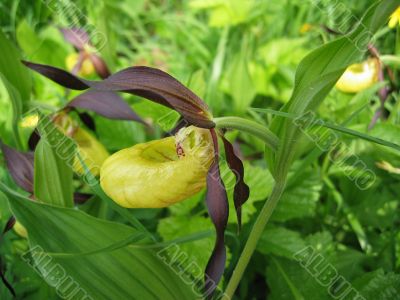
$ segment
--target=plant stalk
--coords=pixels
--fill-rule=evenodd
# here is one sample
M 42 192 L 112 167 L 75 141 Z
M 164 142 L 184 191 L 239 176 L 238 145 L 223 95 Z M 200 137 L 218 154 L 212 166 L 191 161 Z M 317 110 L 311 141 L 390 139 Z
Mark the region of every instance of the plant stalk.
M 219 118 L 215 118 L 213 121 L 215 122 L 217 128 L 226 128 L 239 130 L 250 134 L 260 139 L 265 142 L 267 146 L 268 146 L 274 151 L 278 150 L 279 141 L 278 137 L 273 133 L 266 127 L 256 122 L 238 117 L 223 117 Z
M 267 201 L 265 203 L 261 211 L 254 224 L 244 248 L 242 253 L 239 259 L 233 272 L 232 276 L 229 281 L 223 297 L 224 300 L 231 300 L 241 280 L 247 266 L 256 248 L 258 242 L 276 206 L 280 199 L 285 187 L 285 181 L 279 182 L 278 180 L 275 184 L 271 194 Z

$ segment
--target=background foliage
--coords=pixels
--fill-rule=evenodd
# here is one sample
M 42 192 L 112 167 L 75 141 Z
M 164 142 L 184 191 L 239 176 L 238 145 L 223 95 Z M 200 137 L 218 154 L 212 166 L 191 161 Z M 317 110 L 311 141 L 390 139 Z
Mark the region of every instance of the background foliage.
M 4 0 L 0 4 L 0 75 L 0 136 L 5 143 L 26 151 L 27 140 L 32 128 L 23 124 L 20 117 L 34 107 L 53 113 L 75 95 L 39 76 L 32 76 L 19 62 L 20 58 L 65 68 L 65 58 L 75 49 L 64 41 L 57 27 L 90 24 L 108 40 L 99 51 L 113 72 L 134 65 L 147 65 L 163 69 L 182 81 L 210 105 L 215 116 L 231 115 L 244 116 L 269 125 L 273 116 L 256 112 L 251 107 L 279 109 L 289 100 L 293 90 L 296 67 L 310 50 L 336 38 L 324 26 L 337 30 L 338 19 L 333 1 L 325 1 L 325 9 L 321 10 L 310 1 L 204 0 L 173 1 L 151 0 L 79 0 L 73 2 L 74 11 L 64 12 L 42 1 Z M 343 135 L 343 151 L 326 152 L 313 150 L 315 145 L 306 141 L 299 157 L 290 173 L 288 186 L 265 232 L 237 293 L 237 299 L 331 299 L 327 287 L 320 284 L 294 259 L 294 254 L 310 245 L 367 299 L 400 299 L 400 214 L 400 156 L 397 152 Z M 45 208 L 38 204 L 29 203 L 10 192 L 0 195 L 0 221 L 3 227 L 11 213 L 6 196 L 14 202 L 11 208 L 25 212 L 16 216 L 33 228 L 31 243 L 49 247 L 53 252 L 91 251 L 124 239 L 129 243 L 143 243 L 148 239 L 142 236 L 129 240 L 136 233 L 125 217 L 139 219 L 159 242 L 189 237 L 190 242 L 179 245 L 181 250 L 204 270 L 213 246 L 212 226 L 203 203 L 204 192 L 167 209 L 145 209 L 116 211 L 100 192 L 79 208 L 82 212 L 66 208 Z M 387 119 L 378 122 L 372 130 L 368 128 L 380 103 L 376 93 L 382 83 L 355 95 L 341 93 L 334 88 L 318 110 L 319 116 L 323 119 L 400 144 L 400 108 L 398 99 L 399 33 L 384 26 L 378 33 L 375 44 L 384 57 L 391 55 L 390 66 L 393 70 L 394 91 L 386 103 Z M 243 208 L 244 227 L 240 235 L 236 235 L 236 217 L 231 213 L 227 235 L 229 264 L 224 277 L 229 277 L 257 212 L 271 192 L 273 178 L 263 157 L 264 145 L 255 138 L 232 132 L 227 135 L 239 147 L 245 160 L 246 181 L 251 189 L 250 199 Z M 136 97 L 123 95 L 139 115 L 154 125 L 152 130 L 136 123 L 110 120 L 94 115 L 98 138 L 110 152 L 160 137 L 174 126 L 179 116 L 165 108 Z M 15 288 L 19 299 L 58 299 L 53 289 L 45 282 L 20 257 L 29 248 L 26 240 L 11 232 L 2 239 L 0 253 L 7 268 L 7 278 Z M 138 266 L 137 261 L 146 261 L 161 274 L 172 276 L 171 270 L 148 257 L 146 250 L 133 250 L 127 246 L 115 251 L 94 254 L 89 260 L 107 260 L 109 267 L 126 265 L 128 275 L 148 277 L 149 286 L 136 286 L 142 299 L 176 299 L 170 291 L 188 293 L 178 280 L 168 290 L 162 276 L 155 282 L 150 272 Z M 362 160 L 378 177 L 368 190 L 360 190 L 346 174 L 358 171 L 351 161 L 337 165 L 329 158 L 352 154 Z M 84 278 L 77 267 L 82 260 L 80 256 L 68 259 L 68 270 L 95 290 L 117 279 L 101 277 L 103 269 L 96 269 L 97 278 Z M 339 1 L 360 19 L 370 4 L 366 1 Z M 3 183 L 15 190 L 19 190 L 1 163 L 0 178 Z M 132 287 L 124 286 L 125 290 L 103 291 L 123 300 Z M 80 179 L 74 178 L 74 187 L 82 191 L 91 190 Z M 0 284 L 0 299 L 12 299 L 7 289 Z M 222 171 L 226 183 L 233 180 L 233 176 L 224 165 Z M 45 235 L 55 237 L 54 243 L 69 244 L 69 249 L 52 245 Z M 68 187 L 60 183 L 54 193 L 62 195 Z M 71 176 L 55 159 L 56 171 Z M 53 150 L 42 147 L 40 155 L 50 157 Z M 348 20 L 340 31 L 350 30 L 354 20 Z M 376 163 L 387 162 L 393 167 L 384 169 Z M 46 218 L 35 219 L 36 212 L 46 213 Z M 85 212 L 97 219 L 83 218 Z M 68 237 L 64 235 L 66 227 L 70 228 Z M 72 202 L 60 197 L 57 201 Z M 50 194 L 41 197 L 55 198 Z M 16 136 L 16 126 L 21 136 Z

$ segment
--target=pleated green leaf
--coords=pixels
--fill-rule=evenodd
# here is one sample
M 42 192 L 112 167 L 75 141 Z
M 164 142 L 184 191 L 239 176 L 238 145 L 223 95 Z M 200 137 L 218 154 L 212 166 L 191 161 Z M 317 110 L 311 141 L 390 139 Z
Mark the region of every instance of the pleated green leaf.
M 400 0 L 382 0 L 373 4 L 355 30 L 349 34 L 316 49 L 303 59 L 297 70 L 295 80 L 295 87 L 290 101 L 283 107 L 282 111 L 298 115 L 302 115 L 307 112 L 315 110 L 328 94 L 345 70 L 349 65 L 358 61 L 368 48 L 368 44 L 377 30 L 386 23 L 390 15 L 396 8 L 400 4 Z M 285 178 L 289 168 L 293 161 L 297 148 L 297 142 L 301 134 L 300 129 L 290 120 L 279 118 L 275 118 L 271 125 L 271 129 L 280 138 L 281 142 L 279 151 L 275 154 L 270 152 L 266 153 L 267 160 L 276 179 L 281 180 Z
M 0 28 L 0 47 L 1 51 L 0 60 L 0 80 L 2 80 L 8 92 L 12 106 L 12 128 L 15 145 L 22 151 L 22 147 L 17 124 L 23 111 L 23 103 L 26 103 L 29 99 L 31 87 L 31 80 L 29 74 L 20 61 L 21 58 L 18 50 L 5 36 Z
M 54 287 L 61 296 L 71 299 L 117 300 L 124 299 L 177 299 L 182 300 L 200 298 L 193 295 L 191 282 L 185 283 L 169 265 L 169 261 L 163 256 L 159 256 L 153 250 L 136 248 L 128 246 L 121 248 L 108 247 L 130 239 L 135 242 L 143 237 L 142 233 L 126 225 L 95 218 L 75 209 L 64 208 L 31 201 L 15 193 L 0 183 L 0 188 L 7 194 L 12 211 L 20 222 L 28 229 L 29 239 L 31 249 L 29 253 L 24 254 L 22 258 L 35 266 L 49 284 Z M 93 251 L 93 255 L 75 255 L 64 257 L 52 257 L 49 253 L 87 253 Z M 108 249 L 103 252 L 96 251 L 103 248 Z
M 67 137 L 57 129 L 48 117 L 41 117 L 39 124 L 39 129 L 41 133 L 41 139 L 38 144 L 35 151 L 34 168 L 34 196 L 42 202 L 65 207 L 73 207 L 73 174 L 72 167 L 75 156 L 75 144 L 71 139 Z

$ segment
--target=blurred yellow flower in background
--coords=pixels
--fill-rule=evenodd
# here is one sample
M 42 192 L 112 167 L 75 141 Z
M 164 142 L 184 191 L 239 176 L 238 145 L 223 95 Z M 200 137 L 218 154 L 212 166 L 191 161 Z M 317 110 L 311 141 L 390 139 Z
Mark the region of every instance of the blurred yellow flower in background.
M 68 70 L 73 71 L 76 67 L 78 63 L 82 64 L 78 67 L 78 75 L 83 76 L 88 76 L 94 73 L 95 69 L 93 64 L 90 58 L 86 57 L 80 62 L 80 54 L 76 53 L 72 53 L 67 56 L 65 62 L 66 66 Z
M 300 34 L 303 34 L 308 32 L 312 30 L 313 29 L 313 25 L 309 23 L 304 23 L 301 27 L 299 31 Z
M 390 28 L 394 28 L 400 24 L 400 5 L 394 12 L 391 16 L 389 22 L 389 26 Z
M 39 120 L 39 116 L 36 114 L 32 115 L 30 115 L 23 118 L 20 123 L 20 126 L 24 128 L 31 128 L 37 126 Z

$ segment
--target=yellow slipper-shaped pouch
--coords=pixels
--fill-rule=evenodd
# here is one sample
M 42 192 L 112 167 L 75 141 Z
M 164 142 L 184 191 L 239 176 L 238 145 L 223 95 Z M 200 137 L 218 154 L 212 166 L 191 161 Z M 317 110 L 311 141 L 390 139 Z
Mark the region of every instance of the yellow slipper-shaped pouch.
M 168 206 L 183 200 L 197 193 L 205 187 L 207 172 L 214 158 L 214 148 L 209 130 L 202 129 L 191 126 L 181 129 L 175 136 L 136 145 L 130 148 L 124 149 L 110 156 L 104 163 L 100 172 L 100 180 L 101 186 L 106 194 L 121 206 L 129 208 L 159 208 Z
M 356 93 L 366 89 L 378 82 L 378 72 L 379 62 L 374 58 L 359 64 L 354 64 L 348 67 L 347 69 L 336 84 L 336 88 L 341 91 L 347 93 Z

